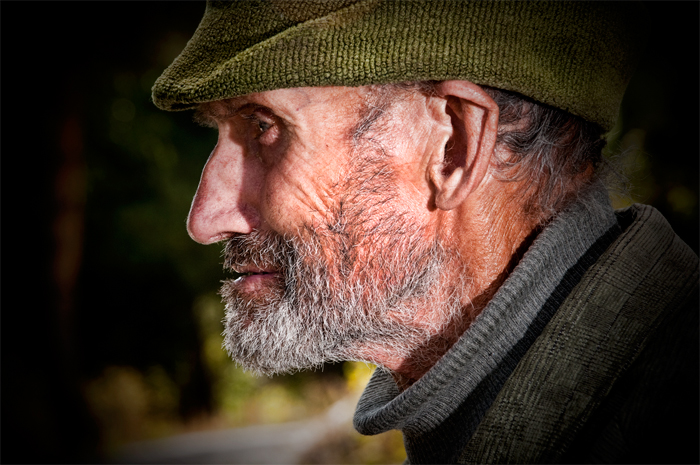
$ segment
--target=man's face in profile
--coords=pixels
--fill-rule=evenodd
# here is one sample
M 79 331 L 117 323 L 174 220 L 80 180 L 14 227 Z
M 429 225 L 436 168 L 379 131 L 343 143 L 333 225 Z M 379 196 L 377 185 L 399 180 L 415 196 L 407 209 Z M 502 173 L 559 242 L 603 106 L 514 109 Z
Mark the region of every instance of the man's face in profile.
M 421 126 L 418 97 L 390 106 L 368 88 L 329 87 L 278 90 L 202 105 L 197 117 L 219 128 L 219 141 L 205 168 L 188 220 L 188 232 L 198 242 L 209 243 L 225 240 L 225 267 L 243 276 L 225 282 L 221 292 L 226 304 L 225 344 L 234 359 L 247 369 L 268 374 L 318 366 L 325 362 L 356 359 L 372 361 L 381 358 L 408 359 L 409 351 L 446 330 L 414 324 L 426 306 L 446 312 L 445 322 L 460 313 L 457 271 L 460 267 L 458 256 L 438 243 L 430 221 L 423 215 L 421 174 L 427 160 L 418 142 L 427 129 Z

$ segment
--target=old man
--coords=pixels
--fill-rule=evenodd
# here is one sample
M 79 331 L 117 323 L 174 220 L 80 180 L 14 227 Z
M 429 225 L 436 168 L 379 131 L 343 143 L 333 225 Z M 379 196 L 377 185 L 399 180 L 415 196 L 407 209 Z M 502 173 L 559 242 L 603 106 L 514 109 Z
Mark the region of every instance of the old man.
M 600 154 L 639 54 L 645 17 L 638 5 L 593 3 L 338 0 L 269 2 L 212 2 L 185 50 L 155 83 L 154 103 L 165 110 L 196 109 L 195 119 L 218 130 L 218 142 L 207 162 L 186 224 L 191 237 L 202 244 L 225 243 L 225 267 L 241 276 L 221 288 L 226 307 L 225 347 L 245 369 L 264 374 L 290 372 L 340 360 L 364 360 L 380 366 L 361 397 L 354 419 L 357 430 L 368 435 L 400 428 L 410 463 L 697 461 L 698 427 L 697 257 L 678 239 L 658 211 L 641 205 L 613 212 L 602 180 L 606 165 Z

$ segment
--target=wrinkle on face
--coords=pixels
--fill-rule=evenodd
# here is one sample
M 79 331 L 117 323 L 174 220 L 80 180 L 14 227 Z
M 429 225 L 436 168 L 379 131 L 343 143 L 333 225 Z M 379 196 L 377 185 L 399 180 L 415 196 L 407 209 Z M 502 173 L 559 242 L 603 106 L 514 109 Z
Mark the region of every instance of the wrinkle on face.
M 312 89 L 282 89 L 235 99 L 227 104 L 212 104 L 213 111 L 201 112 L 220 119 L 215 122 L 224 133 L 220 143 L 234 151 L 236 138 L 247 143 L 230 167 L 244 162 L 255 179 L 255 187 L 241 194 L 247 203 L 235 209 L 253 208 L 261 220 L 259 228 L 233 237 L 229 245 L 238 244 L 229 260 L 244 263 L 257 258 L 245 250 L 255 246 L 261 262 L 273 262 L 272 257 L 286 255 L 288 244 L 296 244 L 297 256 L 308 256 L 303 262 L 307 282 L 301 283 L 302 274 L 286 275 L 280 288 L 270 285 L 270 292 L 251 297 L 230 281 L 222 293 L 228 298 L 229 351 L 242 356 L 259 342 L 264 331 L 272 337 L 290 324 L 282 319 L 316 312 L 296 325 L 302 341 L 318 335 L 320 348 L 326 342 L 327 322 L 354 313 L 357 318 L 336 332 L 342 335 L 336 345 L 347 344 L 339 357 L 371 361 L 414 377 L 435 362 L 464 329 L 460 297 L 467 282 L 457 251 L 438 242 L 436 216 L 425 207 L 432 192 L 424 174 L 436 141 L 444 137 L 444 128 L 429 117 L 435 102 L 423 95 L 381 103 L 367 88 L 316 88 Z M 278 145 L 255 142 L 247 131 L 260 129 L 235 114 L 249 104 L 259 105 L 273 113 L 283 137 Z M 359 329 L 370 316 L 374 321 L 376 334 Z M 277 347 L 280 353 L 300 346 L 298 340 Z M 274 270 L 293 269 L 292 264 L 275 263 Z M 313 347 L 298 355 L 306 364 Z M 240 338 L 248 340 L 250 345 L 239 344 Z M 269 297 L 278 302 L 273 305 L 265 300 Z M 263 365 L 275 363 L 270 357 Z M 387 340 L 388 331 L 396 336 Z
M 220 144 L 243 144 L 243 157 L 258 160 L 249 162 L 259 165 L 251 171 L 262 172 L 261 182 L 256 185 L 258 201 L 254 205 L 268 227 L 279 232 L 292 231 L 304 216 L 315 216 L 320 220 L 324 212 L 330 209 L 336 197 L 335 187 L 348 171 L 347 155 L 349 144 L 346 136 L 361 97 L 361 89 L 331 87 L 308 89 L 283 89 L 244 96 L 228 100 L 203 104 L 198 109 L 195 119 L 204 125 L 216 124 L 220 132 Z M 247 126 L 240 116 L 241 110 L 252 106 L 263 107 L 273 114 L 280 132 L 280 143 L 270 146 L 261 146 L 245 132 Z
M 227 346 L 232 355 L 248 360 L 250 368 L 268 372 L 292 370 L 333 360 L 363 359 L 391 369 L 409 379 L 417 379 L 440 358 L 464 331 L 499 286 L 516 247 L 523 241 L 508 243 L 507 239 L 518 236 L 517 228 L 528 229 L 514 217 L 515 203 L 489 173 L 460 206 L 446 211 L 435 207 L 435 186 L 428 177 L 433 166 L 446 160 L 455 132 L 444 98 L 420 93 L 393 94 L 387 99 L 372 88 L 343 88 L 281 89 L 202 106 L 201 116 L 215 120 L 224 135 L 220 140 L 238 159 L 221 165 L 222 170 L 234 170 L 244 163 L 248 178 L 239 182 L 248 190 L 235 199 L 242 201 L 223 212 L 256 214 L 259 226 L 230 237 L 228 262 L 245 263 L 257 260 L 280 272 L 282 284 L 253 299 L 232 281 L 225 284 L 222 295 L 227 301 Z M 263 106 L 275 115 L 282 138 L 279 145 L 269 146 L 252 141 L 236 111 L 249 104 Z M 243 154 L 236 155 L 236 140 L 247 142 L 241 145 Z M 275 355 L 295 355 L 282 364 Z M 280 335 L 293 336 L 281 341 L 274 340 Z

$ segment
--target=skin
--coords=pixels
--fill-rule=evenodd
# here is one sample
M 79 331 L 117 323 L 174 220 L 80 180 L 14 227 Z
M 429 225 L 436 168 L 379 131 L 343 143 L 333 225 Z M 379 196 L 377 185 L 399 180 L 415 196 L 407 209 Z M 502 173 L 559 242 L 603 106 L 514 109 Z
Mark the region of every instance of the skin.
M 336 189 L 340 180 L 350 175 L 351 134 L 367 88 L 328 87 L 281 89 L 208 104 L 203 109 L 204 117 L 219 129 L 219 140 L 204 169 L 187 221 L 188 233 L 196 241 L 206 245 L 221 241 L 237 233 L 248 234 L 257 229 L 296 235 L 301 224 L 319 224 L 337 197 Z M 518 183 L 503 183 L 492 176 L 490 163 L 497 147 L 498 109 L 495 103 L 478 85 L 465 81 L 447 81 L 440 84 L 436 95 L 415 97 L 399 103 L 382 122 L 383 130 L 374 136 L 397 155 L 390 162 L 398 174 L 397 199 L 426 229 L 426 240 L 448 241 L 466 259 L 471 278 L 462 299 L 465 315 L 459 334 L 485 305 L 515 265 L 534 228 L 521 213 L 522 201 L 516 194 Z M 401 384 L 409 384 L 422 376 L 431 366 L 420 366 L 376 349 L 371 358 L 392 371 Z M 241 286 L 250 292 L 264 286 L 274 270 L 251 270 Z M 414 323 L 429 325 L 434 316 L 427 305 Z

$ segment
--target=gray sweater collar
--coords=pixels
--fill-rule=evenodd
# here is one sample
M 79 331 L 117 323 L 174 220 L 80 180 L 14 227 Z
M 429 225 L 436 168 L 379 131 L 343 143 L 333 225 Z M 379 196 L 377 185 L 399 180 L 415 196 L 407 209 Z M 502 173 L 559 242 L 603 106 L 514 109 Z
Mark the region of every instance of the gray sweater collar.
M 580 197 L 579 201 L 553 219 L 534 241 L 520 262 L 473 324 L 443 358 L 419 380 L 405 391 L 400 393 L 390 374 L 378 369 L 371 379 L 358 404 L 354 419 L 355 428 L 362 434 L 376 434 L 393 429 L 403 430 L 410 462 L 451 461 L 444 451 L 468 440 L 505 381 L 561 302 L 590 264 L 585 258 L 599 241 L 616 230 L 616 219 L 604 187 L 597 185 Z M 459 428 L 459 434 L 451 438 L 442 430 Z

